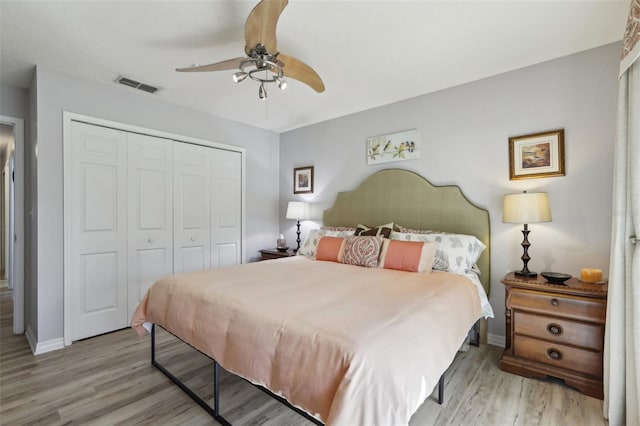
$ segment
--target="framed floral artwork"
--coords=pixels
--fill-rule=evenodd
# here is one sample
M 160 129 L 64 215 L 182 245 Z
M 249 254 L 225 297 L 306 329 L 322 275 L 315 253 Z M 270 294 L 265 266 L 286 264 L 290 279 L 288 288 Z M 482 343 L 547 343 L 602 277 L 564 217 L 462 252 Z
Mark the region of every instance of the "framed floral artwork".
M 509 168 L 510 180 L 563 176 L 565 175 L 564 140 L 564 129 L 550 131 L 514 137 L 509 137 Z
M 300 194 L 313 193 L 314 168 L 315 167 L 311 166 L 304 167 L 294 168 L 294 175 L 293 179 L 294 185 L 294 194 Z

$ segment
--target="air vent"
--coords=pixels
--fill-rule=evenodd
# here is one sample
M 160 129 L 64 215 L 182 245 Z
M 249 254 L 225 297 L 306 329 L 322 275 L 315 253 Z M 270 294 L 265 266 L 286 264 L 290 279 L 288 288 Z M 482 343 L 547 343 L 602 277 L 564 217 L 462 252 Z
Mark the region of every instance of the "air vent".
M 141 90 L 145 92 L 153 94 L 160 90 L 159 88 L 133 80 L 124 76 L 120 75 L 116 80 L 118 83 L 134 88 Z
M 144 84 L 140 84 L 137 88 L 140 90 L 150 93 L 154 93 L 158 91 L 159 89 L 155 87 L 148 85 Z

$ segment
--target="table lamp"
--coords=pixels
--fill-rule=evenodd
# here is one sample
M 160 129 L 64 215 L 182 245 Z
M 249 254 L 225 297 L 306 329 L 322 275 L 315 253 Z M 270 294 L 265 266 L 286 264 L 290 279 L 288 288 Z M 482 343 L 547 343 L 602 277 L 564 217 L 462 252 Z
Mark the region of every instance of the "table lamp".
M 309 219 L 309 204 L 305 202 L 289 201 L 286 214 L 286 219 L 292 219 L 297 220 L 297 247 L 293 252 L 297 252 L 300 247 L 301 240 L 300 237 L 301 232 L 300 229 L 300 220 Z
M 523 254 L 521 258 L 523 262 L 523 269 L 514 273 L 519 276 L 534 277 L 537 273 L 528 270 L 528 263 L 530 259 L 528 252 L 529 245 L 528 236 L 529 232 L 527 224 L 532 223 L 551 222 L 551 215 L 547 193 L 527 193 L 525 190 L 523 193 L 507 195 L 504 196 L 502 223 L 511 223 L 524 224 L 524 228 L 522 231 L 524 238 L 521 244 L 523 248 Z

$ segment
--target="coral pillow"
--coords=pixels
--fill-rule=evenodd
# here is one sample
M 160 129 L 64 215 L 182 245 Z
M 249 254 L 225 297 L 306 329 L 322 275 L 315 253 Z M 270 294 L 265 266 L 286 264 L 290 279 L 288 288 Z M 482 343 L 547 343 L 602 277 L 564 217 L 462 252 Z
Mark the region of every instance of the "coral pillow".
M 397 232 L 393 231 L 391 235 L 390 240 L 430 242 L 437 242 L 438 244 L 434 258 L 433 269 L 451 272 L 464 275 L 468 272 L 473 270 L 476 263 L 486 246 L 474 236 L 461 234 L 456 234 L 437 232 L 430 234 L 410 234 Z
M 380 266 L 386 269 L 402 270 L 412 272 L 431 273 L 433 260 L 436 250 L 438 244 L 434 242 L 421 242 L 390 240 L 386 240 L 383 246 L 381 255 Z
M 341 262 L 342 260 L 344 248 L 344 238 L 327 236 L 323 236 L 325 237 L 321 237 L 318 243 L 316 254 L 316 260 L 328 261 L 337 262 Z
M 367 267 L 376 267 L 378 264 L 378 260 L 382 244 L 383 238 L 375 236 L 354 236 L 346 238 L 343 258 L 341 263 Z
M 310 258 L 315 258 L 316 253 L 318 244 L 320 239 L 325 236 L 340 237 L 344 237 L 349 236 L 355 233 L 352 231 L 333 231 L 317 229 L 312 229 L 309 233 L 307 237 L 302 245 L 296 254 Z

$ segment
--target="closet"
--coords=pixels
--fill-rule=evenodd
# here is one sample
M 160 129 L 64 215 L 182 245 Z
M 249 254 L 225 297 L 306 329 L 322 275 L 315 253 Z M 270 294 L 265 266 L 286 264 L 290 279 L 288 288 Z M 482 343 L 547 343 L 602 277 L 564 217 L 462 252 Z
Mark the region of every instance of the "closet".
M 133 312 L 145 292 L 157 279 L 174 273 L 187 272 L 242 263 L 242 151 L 219 148 L 126 131 L 72 120 L 70 126 L 70 142 L 65 145 L 66 168 L 65 217 L 70 229 L 65 232 L 65 253 L 67 261 L 65 321 L 70 321 L 66 328 L 72 341 L 127 327 Z

